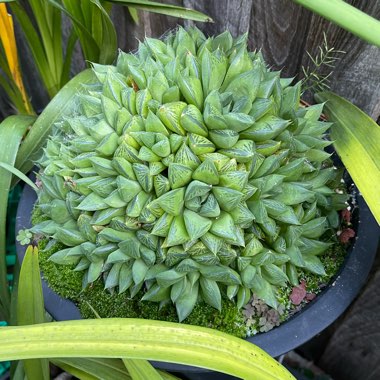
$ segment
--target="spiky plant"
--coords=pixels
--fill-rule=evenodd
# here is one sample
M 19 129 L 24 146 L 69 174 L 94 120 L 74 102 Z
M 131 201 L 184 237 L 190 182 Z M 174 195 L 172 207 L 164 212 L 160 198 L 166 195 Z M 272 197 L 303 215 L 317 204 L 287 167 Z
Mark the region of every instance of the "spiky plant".
M 227 32 L 208 40 L 198 29 L 180 29 L 163 40 L 147 38 L 134 55 L 120 52 L 116 66 L 93 65 L 99 83 L 88 87 L 87 95 L 79 95 L 77 112 L 57 125 L 40 161 L 38 207 L 49 218 L 31 229 L 67 246 L 49 258 L 57 264 L 76 265 L 74 270 L 83 272 L 83 287 L 103 276 L 105 288 L 129 293 L 132 298 L 142 289 L 145 293 L 142 300 L 174 303 L 181 321 L 188 316 L 197 302 L 202 300 L 220 310 L 222 297 L 234 299 L 240 308 L 255 294 L 272 307 L 276 307 L 276 287 L 289 283 L 298 285 L 297 267 L 322 275 L 324 269 L 319 257 L 330 244 L 319 239 L 337 220 L 336 210 L 345 202 L 328 186 L 337 174 L 326 162 L 330 155 L 323 150 L 330 142 L 323 137 L 330 124 L 318 121 L 322 105 L 300 108 L 300 83 L 290 87 L 292 79 L 280 79 L 280 72 L 269 72 L 259 52 L 247 52 L 247 35 L 235 39 Z

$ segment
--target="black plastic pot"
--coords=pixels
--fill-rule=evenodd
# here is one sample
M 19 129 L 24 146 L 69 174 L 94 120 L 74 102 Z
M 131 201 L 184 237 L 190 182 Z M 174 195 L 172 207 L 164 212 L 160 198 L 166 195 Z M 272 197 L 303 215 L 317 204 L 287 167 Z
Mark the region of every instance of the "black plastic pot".
M 357 228 L 357 235 L 354 245 L 349 251 L 340 271 L 332 282 L 310 303 L 286 322 L 266 333 L 259 334 L 246 339 L 262 348 L 272 356 L 277 357 L 298 347 L 322 331 L 337 319 L 347 308 L 359 292 L 366 280 L 375 257 L 379 241 L 380 229 L 360 194 L 356 197 L 359 208 Z M 46 310 L 57 320 L 66 320 L 81 319 L 79 311 L 73 302 L 62 298 L 50 289 L 45 281 L 43 281 L 43 288 Z M 26 186 L 21 197 L 18 208 L 16 222 L 16 231 L 31 227 L 30 218 L 36 196 L 32 189 Z M 204 369 L 168 363 L 155 363 L 156 367 L 175 372 L 185 373 L 187 378 L 192 380 L 233 379 L 219 374 L 206 373 Z M 25 248 L 17 244 L 17 253 L 20 263 L 23 259 Z

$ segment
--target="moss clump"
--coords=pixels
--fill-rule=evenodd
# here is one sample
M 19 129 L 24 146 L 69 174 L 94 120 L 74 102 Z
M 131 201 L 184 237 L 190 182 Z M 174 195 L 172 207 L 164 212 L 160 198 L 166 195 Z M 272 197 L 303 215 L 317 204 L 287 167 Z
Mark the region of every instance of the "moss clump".
M 44 221 L 49 220 L 49 217 L 43 213 L 39 207 L 35 207 L 33 210 L 31 218 L 31 221 L 32 225 L 35 225 Z
M 48 240 L 41 240 L 38 244 L 39 251 L 40 267 L 43 273 L 43 277 L 47 280 L 51 289 L 61 296 L 75 301 L 82 290 L 82 277 L 81 273 L 73 271 L 74 266 L 63 266 L 55 264 L 47 259 L 53 254 L 64 247 L 60 244 L 56 244 L 49 249 L 45 250 Z
M 111 293 L 104 289 L 103 280 L 100 278 L 86 289 L 82 289 L 82 277 L 81 273 L 73 271 L 74 266 L 65 266 L 56 264 L 48 260 L 51 255 L 64 247 L 58 243 L 46 250 L 48 240 L 41 240 L 39 244 L 40 254 L 40 264 L 43 274 L 49 285 L 56 293 L 75 302 L 78 306 L 83 318 L 95 318 L 94 310 L 102 318 L 120 317 L 152 319 L 173 322 L 179 322 L 174 305 L 166 304 L 161 309 L 157 303 L 144 301 L 140 301 L 143 292 L 138 293 L 134 299 L 130 299 L 127 293 L 119 294 L 115 292 Z M 237 309 L 234 303 L 223 298 L 221 312 L 204 303 L 198 303 L 191 314 L 183 322 L 187 324 L 213 328 L 242 338 L 256 334 L 259 330 L 260 324 L 260 316 L 250 322 L 250 326 L 246 325 L 242 311 Z M 330 282 L 341 266 L 346 256 L 346 249 L 338 241 L 320 258 L 326 271 L 325 277 L 301 270 L 298 271 L 299 279 L 306 281 L 306 289 L 308 293 L 319 293 L 322 287 Z M 277 299 L 282 310 L 280 317 L 280 322 L 287 320 L 299 307 L 292 304 L 289 297 L 292 290 L 292 285 L 278 288 Z M 43 215 L 35 210 L 32 217 L 33 224 L 43 221 Z
M 320 258 L 324 266 L 326 274 L 323 276 L 317 275 L 306 271 L 300 270 L 298 272 L 299 278 L 305 281 L 306 285 L 306 291 L 310 293 L 314 293 L 316 294 L 320 292 L 322 288 L 326 286 L 332 279 L 336 275 L 343 263 L 347 252 L 345 247 L 340 243 L 337 240 L 328 250 L 324 255 Z
M 84 318 L 94 318 L 94 310 L 102 318 L 118 317 L 139 318 L 157 320 L 161 320 L 171 322 L 178 322 L 175 306 L 166 303 L 161 309 L 157 303 L 138 300 L 143 293 L 136 295 L 135 299 L 131 299 L 125 294 L 110 293 L 103 290 L 100 282 L 97 282 L 94 286 L 85 290 L 81 295 L 78 302 L 81 313 Z M 205 303 L 198 303 L 189 317 L 185 319 L 183 323 L 187 324 L 213 328 L 242 338 L 246 337 L 246 330 L 241 313 L 232 302 L 225 300 L 222 303 L 222 308 L 221 313 Z
M 50 256 L 65 247 L 58 243 L 47 249 L 48 240 L 39 240 L 40 260 L 40 266 L 44 277 L 48 283 L 50 288 L 58 294 L 75 302 L 80 310 L 82 318 L 95 318 L 94 310 L 102 318 L 120 317 L 162 320 L 173 322 L 179 322 L 174 305 L 168 304 L 160 309 L 158 303 L 143 301 L 139 301 L 142 297 L 143 293 L 138 294 L 134 299 L 130 299 L 127 293 L 119 294 L 115 292 L 111 293 L 105 290 L 103 282 L 101 278 L 85 289 L 82 289 L 82 276 L 80 272 L 73 271 L 74 266 L 65 266 L 56 264 L 48 260 Z M 212 328 L 243 338 L 246 336 L 246 327 L 241 313 L 231 301 L 223 299 L 221 312 L 204 303 L 198 303 L 192 312 L 183 323 Z M 32 220 L 37 223 L 41 221 L 41 216 L 38 212 L 34 211 Z
M 277 291 L 276 298 L 279 304 L 278 309 L 276 310 L 265 305 L 261 305 L 259 300 L 251 300 L 245 307 L 243 311 L 248 336 L 254 335 L 261 331 L 265 331 L 266 326 L 274 327 L 274 323 L 268 323 L 275 312 L 277 312 L 280 323 L 284 322 L 291 316 L 297 312 L 310 301 L 306 299 L 299 305 L 295 305 L 291 302 L 290 297 L 293 287 L 291 285 L 283 287 L 279 287 Z M 320 258 L 324 266 L 326 274 L 322 276 L 303 270 L 298 270 L 298 277 L 300 281 L 304 281 L 306 286 L 306 292 L 317 295 L 337 274 L 346 257 L 346 248 L 339 242 L 336 239 L 334 243 Z M 267 317 L 268 312 L 270 318 Z M 252 308 L 254 305 L 256 309 Z

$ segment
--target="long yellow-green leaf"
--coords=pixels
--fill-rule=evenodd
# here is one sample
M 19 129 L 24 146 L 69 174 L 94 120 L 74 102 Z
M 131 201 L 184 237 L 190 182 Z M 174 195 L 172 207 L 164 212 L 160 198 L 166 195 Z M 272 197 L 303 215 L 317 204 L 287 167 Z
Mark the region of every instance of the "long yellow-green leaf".
M 322 92 L 315 95 L 317 102 L 327 102 L 324 109 L 328 119 L 335 122 L 331 129 L 331 138 L 334 142 L 334 146 L 341 159 L 364 198 L 377 221 L 380 225 L 380 198 L 379 194 L 380 184 L 380 127 L 371 118 L 358 108 L 348 101 L 331 92 Z
M 84 375 L 92 376 L 89 378 L 109 380 L 131 379 L 123 363 L 120 359 L 88 358 L 56 358 L 51 360 L 51 362 L 61 368 L 82 379 Z
M 77 39 L 78 39 L 74 29 L 71 29 L 67 42 L 66 48 L 66 52 L 63 64 L 61 76 L 60 85 L 62 87 L 69 81 L 72 58 Z
M 172 374 L 169 373 L 161 370 L 158 370 L 158 371 L 160 374 L 163 380 L 178 380 L 181 379 L 177 377 Z
M 51 97 L 55 95 L 58 90 L 57 85 L 54 79 L 54 73 L 52 73 L 47 59 L 45 50 L 39 34 L 34 26 L 31 22 L 28 14 L 21 4 L 15 1 L 11 3 L 11 8 L 19 23 L 23 32 L 32 54 L 39 73 L 43 81 L 45 87 L 48 93 Z
M 101 378 L 88 373 L 87 372 L 73 366 L 64 362 L 60 363 L 53 360 L 52 363 L 59 367 L 64 371 L 72 375 L 76 378 L 80 380 L 99 380 L 103 378 Z M 127 378 L 128 380 L 131 378 Z
M 38 247 L 28 246 L 21 268 L 19 277 L 18 292 L 17 317 L 17 322 L 19 326 L 37 324 L 42 324 L 45 320 L 45 314 L 43 296 L 38 257 Z M 24 364 L 25 372 L 29 380 L 30 379 L 34 379 L 49 380 L 49 365 L 47 359 L 34 359 L 32 360 L 25 360 Z
M 85 58 L 93 62 L 97 62 L 100 54 L 98 43 L 91 33 L 91 25 L 89 25 L 87 20 L 91 19 L 92 15 L 91 4 L 89 0 L 83 0 L 78 7 L 78 1 L 74 0 L 63 0 L 62 3 L 56 0 L 46 0 L 58 9 L 66 14 L 71 20 L 80 41 Z
M 149 362 L 145 360 L 133 359 L 122 359 L 132 379 L 133 380 L 147 380 L 145 379 L 154 380 L 163 380 L 163 377 L 159 373 Z
M 36 191 L 38 191 L 38 189 L 36 185 L 24 174 L 16 168 L 15 167 L 4 162 L 1 162 L 0 160 L 0 168 L 2 168 L 8 171 L 23 181 L 31 187 Z
M 121 359 L 97 358 L 55 358 L 49 360 L 54 364 L 82 380 L 86 378 L 87 375 L 89 379 L 112 380 L 118 380 L 122 379 L 127 380 L 131 379 L 131 378 L 124 365 Z M 163 380 L 179 380 L 179 378 L 164 371 L 158 370 Z
M 13 285 L 11 291 L 11 301 L 10 312 L 9 325 L 17 325 L 17 306 L 18 292 L 18 288 L 20 269 L 20 265 L 16 257 L 16 262 L 13 271 Z M 10 369 L 10 378 L 13 380 L 24 380 L 25 377 L 23 361 L 12 361 Z
M 9 320 L 10 297 L 6 276 L 6 263 L 5 259 L 6 245 L 6 217 L 8 196 L 10 188 L 12 176 L 12 173 L 0 167 L 0 312 L 6 320 Z M 13 166 L 15 162 L 20 143 L 28 127 L 34 122 L 35 118 L 31 116 L 10 116 L 0 124 L 0 161 Z
M 11 367 L 11 379 L 14 380 L 25 380 L 25 376 L 24 365 L 23 361 L 19 361 L 17 362 L 12 362 Z M 12 365 L 14 365 L 14 369 L 12 372 Z
M 29 0 L 29 3 L 36 21 L 44 50 L 53 80 L 56 87 L 58 90 L 60 81 L 63 63 L 63 58 L 61 33 L 61 12 L 44 0 Z
M 351 5 L 342 0 L 292 0 L 295 2 L 331 21 L 361 38 L 377 46 L 380 46 L 380 21 L 377 20 Z
M 33 165 L 32 159 L 36 158 L 36 153 L 38 153 L 48 137 L 54 123 L 60 120 L 74 109 L 77 103 L 77 98 L 78 94 L 84 91 L 84 85 L 96 82 L 95 75 L 91 69 L 87 69 L 76 76 L 67 83 L 51 101 L 44 110 L 33 125 L 22 144 L 18 153 L 15 166 L 24 173 L 26 173 L 32 169 Z
M 8 14 L 7 8 L 5 4 L 0 4 L 0 40 L 2 47 L 2 51 L 4 54 L 11 74 L 8 78 L 19 90 L 23 104 L 22 111 L 28 114 L 34 114 L 27 94 L 25 88 L 23 81 L 19 63 L 19 56 L 17 51 L 17 47 L 14 29 L 14 25 L 12 15 Z
M 127 7 L 129 13 L 132 19 L 136 25 L 139 25 L 139 16 L 137 11 L 138 10 L 132 7 Z
M 170 4 L 160 3 L 152 1 L 138 0 L 131 1 L 127 0 L 109 0 L 113 3 L 118 3 L 133 7 L 139 9 L 155 13 L 165 14 L 165 15 L 187 19 L 196 21 L 207 22 L 213 22 L 213 20 L 208 16 L 200 12 L 195 10 L 174 5 Z
M 154 380 L 166 380 L 168 376 L 160 375 L 159 371 L 154 368 L 147 360 L 141 360 L 129 359 L 123 358 L 122 360 L 129 373 L 133 380 L 143 380 L 147 379 Z M 101 318 L 94 308 L 87 302 L 88 305 L 94 314 L 95 314 L 96 318 L 101 319 Z M 170 380 L 176 380 L 177 378 L 173 376 Z
M 117 51 L 117 37 L 115 28 L 113 23 L 110 17 L 107 12 L 104 8 L 99 0 L 91 0 L 91 4 L 95 8 L 93 12 L 99 12 L 100 21 L 102 32 L 102 39 L 99 43 L 100 51 L 99 60 L 98 62 L 102 64 L 112 64 L 116 57 Z M 97 28 L 100 28 L 100 25 L 93 25 Z
M 288 371 L 261 349 L 246 341 L 215 330 L 201 327 L 167 322 L 138 319 L 113 318 L 107 319 L 70 321 L 19 327 L 6 327 L 0 328 L 0 360 L 12 360 L 45 357 L 111 357 L 153 360 L 177 363 L 202 367 L 222 372 L 245 379 L 268 380 L 285 380 L 294 378 Z

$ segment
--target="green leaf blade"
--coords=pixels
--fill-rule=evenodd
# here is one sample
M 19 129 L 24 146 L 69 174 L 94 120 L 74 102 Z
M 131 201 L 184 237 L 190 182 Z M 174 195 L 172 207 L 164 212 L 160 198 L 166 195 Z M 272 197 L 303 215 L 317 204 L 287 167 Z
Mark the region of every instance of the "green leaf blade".
M 152 1 L 137 0 L 133 1 L 125 0 L 109 0 L 113 3 L 117 3 L 128 6 L 147 11 L 166 15 L 186 19 L 203 22 L 213 22 L 213 20 L 208 16 L 200 12 L 191 9 L 173 5 L 169 4 L 164 4 Z
M 108 380 L 131 379 L 123 363 L 120 359 L 86 358 L 56 358 L 51 360 L 52 363 L 56 365 L 79 378 L 83 379 L 84 373 L 87 377 L 84 379 L 96 379 L 103 378 Z
M 6 217 L 8 197 L 12 178 L 12 173 L 4 168 L 0 168 L 0 311 L 4 318 L 9 319 L 10 298 L 6 278 L 6 263 L 5 259 L 6 245 Z M 30 116 L 10 116 L 0 124 L 0 162 L 13 167 L 21 140 L 28 127 L 34 122 L 35 118 Z
M 251 343 L 215 330 L 183 324 L 139 319 L 125 319 L 111 318 L 106 319 L 70 321 L 21 327 L 12 327 L 0 328 L 0 357 L 4 360 L 10 360 L 43 357 L 117 357 L 163 361 L 198 366 L 222 372 L 245 379 L 270 380 L 295 380 L 289 372 L 262 350 Z
M 163 380 L 162 376 L 159 373 L 149 362 L 145 360 L 127 359 L 122 359 L 132 379 L 133 380 L 143 380 L 147 379 L 154 380 Z
M 35 247 L 29 246 L 26 250 L 25 256 L 21 267 L 19 281 L 18 290 L 17 321 L 19 326 L 41 323 L 45 322 L 45 314 L 42 288 L 38 258 L 38 249 Z M 47 359 L 34 359 L 32 360 L 25 360 L 24 365 L 26 374 L 29 379 L 34 379 L 49 380 L 49 365 Z
M 316 13 L 340 26 L 370 43 L 380 47 L 380 21 L 370 16 L 342 0 L 292 0 L 296 3 Z
M 371 118 L 358 108 L 348 101 L 331 92 L 322 92 L 315 95 L 317 102 L 327 102 L 325 106 L 325 111 L 327 118 L 335 123 L 331 128 L 331 138 L 334 142 L 334 146 L 341 159 L 364 198 L 377 221 L 380 225 L 380 201 L 378 190 L 380 187 L 380 128 Z

